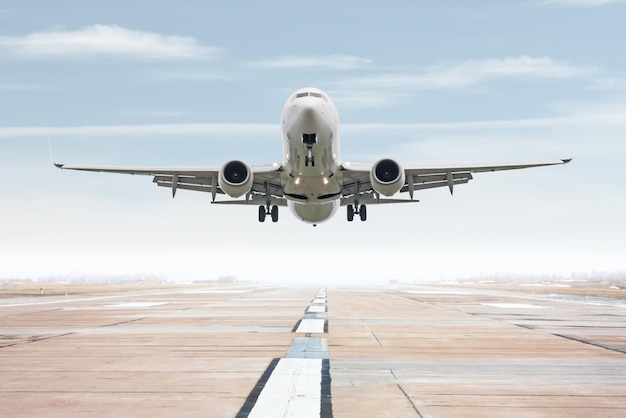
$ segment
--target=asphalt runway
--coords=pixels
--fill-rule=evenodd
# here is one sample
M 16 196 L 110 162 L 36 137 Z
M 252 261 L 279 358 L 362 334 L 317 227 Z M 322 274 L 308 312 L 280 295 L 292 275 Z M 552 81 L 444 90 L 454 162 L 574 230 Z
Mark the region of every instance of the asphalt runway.
M 96 295 L 0 298 L 0 417 L 271 417 L 626 417 L 626 301 L 419 286 L 396 286 L 385 288 L 285 288 L 241 284 Z

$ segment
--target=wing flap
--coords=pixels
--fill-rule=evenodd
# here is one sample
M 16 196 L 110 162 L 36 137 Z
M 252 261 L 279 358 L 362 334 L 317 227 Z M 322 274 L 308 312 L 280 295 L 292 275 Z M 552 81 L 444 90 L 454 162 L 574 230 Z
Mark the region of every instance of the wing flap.
M 229 205 L 265 205 L 267 202 L 267 198 L 264 196 L 259 194 L 257 195 L 251 195 L 248 199 L 226 200 L 217 201 L 211 202 L 212 204 Z M 272 196 L 270 199 L 270 205 L 281 206 L 287 206 L 287 199 Z
M 413 179 L 412 190 L 422 190 L 440 187 L 449 187 L 451 182 L 452 185 L 465 184 L 474 178 L 470 172 L 457 172 L 457 173 L 429 175 L 412 175 Z M 400 192 L 407 192 L 411 190 L 411 184 L 409 180 L 401 189 Z M 450 182 L 450 178 L 453 180 Z
M 360 198 L 359 201 L 360 204 L 374 205 L 379 204 L 412 203 L 416 203 L 420 200 L 401 199 L 387 198 L 382 199 L 376 198 L 373 194 L 369 194 Z M 341 206 L 351 205 L 355 203 L 353 197 L 341 198 Z

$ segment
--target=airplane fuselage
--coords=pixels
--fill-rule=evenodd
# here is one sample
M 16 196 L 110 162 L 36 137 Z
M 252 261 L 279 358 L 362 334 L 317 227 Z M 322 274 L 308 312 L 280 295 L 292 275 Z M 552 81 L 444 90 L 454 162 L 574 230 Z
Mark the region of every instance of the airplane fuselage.
M 283 145 L 284 171 L 282 180 L 285 197 L 292 213 L 302 221 L 315 224 L 328 219 L 334 214 L 340 205 L 341 190 L 339 144 L 339 122 L 338 113 L 335 106 L 325 93 L 320 90 L 312 88 L 307 88 L 296 91 L 287 101 L 282 112 L 281 124 Z

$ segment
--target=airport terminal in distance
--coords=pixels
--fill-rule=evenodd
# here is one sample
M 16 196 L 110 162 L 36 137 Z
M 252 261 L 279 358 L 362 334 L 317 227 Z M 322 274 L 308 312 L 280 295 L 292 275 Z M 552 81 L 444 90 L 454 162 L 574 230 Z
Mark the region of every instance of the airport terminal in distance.
M 131 416 L 136 417 L 410 417 L 626 417 L 626 300 L 623 281 L 579 289 L 579 283 L 505 284 L 490 283 L 408 284 L 397 283 L 375 287 L 345 287 L 317 286 L 292 288 L 256 283 L 45 284 L 3 282 L 0 288 L 0 393 L 0 416 L 31 417 Z

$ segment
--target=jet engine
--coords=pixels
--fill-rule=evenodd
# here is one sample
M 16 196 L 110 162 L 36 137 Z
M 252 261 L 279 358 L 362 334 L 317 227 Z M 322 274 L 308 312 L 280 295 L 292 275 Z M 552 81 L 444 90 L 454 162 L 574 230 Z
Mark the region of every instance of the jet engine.
M 374 164 L 370 173 L 370 181 L 374 190 L 376 192 L 385 196 L 391 196 L 398 192 L 403 186 L 405 182 L 405 172 L 401 165 L 392 159 L 381 159 Z
M 236 160 L 232 160 L 222 166 L 219 171 L 219 186 L 228 196 L 235 198 L 242 196 L 250 191 L 253 183 L 253 176 L 251 168 L 244 162 Z

